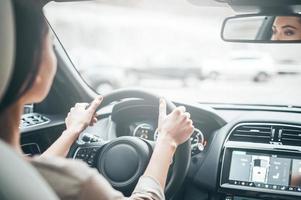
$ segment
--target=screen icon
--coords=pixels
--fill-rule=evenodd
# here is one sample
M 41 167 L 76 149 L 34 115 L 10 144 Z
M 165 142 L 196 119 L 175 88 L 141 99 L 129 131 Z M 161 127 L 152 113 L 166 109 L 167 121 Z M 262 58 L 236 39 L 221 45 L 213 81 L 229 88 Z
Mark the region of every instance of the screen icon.
M 269 173 L 267 182 L 270 184 L 275 185 L 289 185 L 289 175 L 291 163 L 291 159 L 284 158 L 272 157 L 270 161 Z
M 258 182 L 267 183 L 267 177 L 269 165 L 270 158 L 267 156 L 252 156 L 252 175 L 251 177 L 253 182 Z
M 296 187 L 301 187 L 301 160 L 295 160 L 294 158 L 293 162 L 292 167 L 291 184 L 289 185 Z
M 263 187 L 263 184 L 259 183 L 255 183 L 256 187 Z
M 273 179 L 279 179 L 280 173 L 276 173 L 278 174 L 272 176 Z

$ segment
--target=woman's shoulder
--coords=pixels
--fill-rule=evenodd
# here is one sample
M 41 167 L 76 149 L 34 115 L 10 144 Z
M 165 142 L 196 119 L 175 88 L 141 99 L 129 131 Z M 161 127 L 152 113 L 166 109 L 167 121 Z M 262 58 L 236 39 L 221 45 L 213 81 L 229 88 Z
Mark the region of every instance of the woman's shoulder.
M 61 199 L 76 197 L 82 192 L 83 188 L 86 184 L 93 176 L 98 175 L 98 172 L 94 169 L 91 168 L 82 161 L 63 158 L 57 157 L 43 157 L 35 157 L 31 159 L 31 163 L 41 175 L 56 192 Z
M 74 179 L 78 179 L 78 181 L 84 181 L 96 173 L 97 173 L 95 169 L 90 168 L 88 165 L 83 162 L 79 160 L 76 160 L 58 157 L 50 157 L 36 156 L 31 159 L 31 162 L 34 167 L 41 173 L 54 174 L 59 174 L 63 176 L 66 176 L 71 177 Z
M 37 170 L 44 178 L 54 190 L 60 198 L 60 199 L 65 200 L 65 199 L 94 200 L 120 199 L 124 199 L 122 194 L 112 188 L 110 184 L 106 181 L 104 177 L 99 174 L 97 170 L 89 167 L 88 165 L 81 161 L 57 157 L 34 157 L 31 161 L 32 164 Z

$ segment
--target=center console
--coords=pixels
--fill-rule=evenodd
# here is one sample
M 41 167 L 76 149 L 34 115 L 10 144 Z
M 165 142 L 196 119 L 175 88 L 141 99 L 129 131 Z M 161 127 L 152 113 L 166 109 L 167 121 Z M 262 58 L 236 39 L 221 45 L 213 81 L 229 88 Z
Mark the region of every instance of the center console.
M 224 198 L 228 200 L 237 199 L 258 199 L 280 199 L 301 198 L 301 147 L 296 145 L 297 146 L 284 145 L 279 142 L 275 143 L 271 142 L 252 142 L 245 140 L 231 140 L 228 139 L 224 145 L 220 176 L 220 189 L 229 195 Z M 239 197 L 240 194 L 245 197 Z

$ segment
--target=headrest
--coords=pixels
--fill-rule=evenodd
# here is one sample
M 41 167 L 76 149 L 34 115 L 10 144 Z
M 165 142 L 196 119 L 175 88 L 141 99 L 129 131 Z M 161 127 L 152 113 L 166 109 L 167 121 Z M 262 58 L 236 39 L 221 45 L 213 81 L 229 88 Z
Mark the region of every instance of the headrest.
M 10 77 L 11 72 L 13 68 L 14 60 L 14 46 L 15 48 L 14 39 L 15 35 L 14 28 L 14 18 L 12 5 L 11 0 L 3 0 L 5 1 L 0 1 L 0 101 L 4 93 Z

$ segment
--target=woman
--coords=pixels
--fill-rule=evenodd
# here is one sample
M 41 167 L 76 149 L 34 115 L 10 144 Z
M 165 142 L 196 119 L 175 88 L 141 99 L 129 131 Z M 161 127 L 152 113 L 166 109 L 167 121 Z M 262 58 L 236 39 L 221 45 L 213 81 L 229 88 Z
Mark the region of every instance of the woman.
M 301 40 L 301 17 L 289 16 L 276 16 L 272 28 L 272 35 L 271 40 L 277 40 L 281 41 L 288 40 Z
M 56 58 L 52 46 L 52 41 L 48 27 L 44 20 L 42 10 L 36 7 L 34 3 L 29 0 L 13 0 L 15 12 L 16 32 L 16 58 L 13 75 L 6 93 L 0 105 L 0 125 L 2 128 L 0 135 L 1 139 L 7 142 L 13 148 L 20 153 L 22 153 L 20 145 L 19 123 L 24 105 L 28 103 L 37 103 L 42 101 L 47 95 L 51 86 L 56 70 Z M 90 168 L 82 162 L 78 161 L 69 160 L 62 157 L 66 155 L 71 145 L 88 125 L 96 122 L 94 114 L 102 99 L 101 97 L 97 97 L 87 109 L 88 104 L 82 103 L 77 104 L 72 108 L 66 119 L 66 129 L 58 139 L 42 156 L 33 158 L 26 158 L 40 173 L 47 181 L 61 199 L 124 199 L 123 195 L 119 192 L 113 189 L 105 179 L 94 169 Z M 164 199 L 164 189 L 170 162 L 178 145 L 185 142 L 191 135 L 194 129 L 189 113 L 185 112 L 185 107 L 177 107 L 171 114 L 166 115 L 166 105 L 164 100 L 160 100 L 159 125 L 158 129 L 160 133 L 153 153 L 144 175 L 140 179 L 130 199 Z M 60 158 L 53 156 L 61 156 Z

